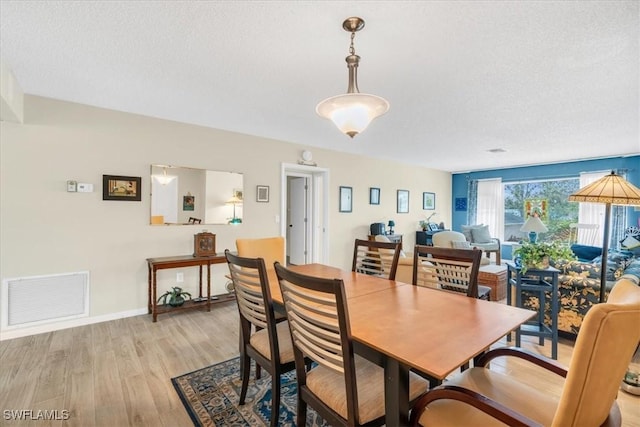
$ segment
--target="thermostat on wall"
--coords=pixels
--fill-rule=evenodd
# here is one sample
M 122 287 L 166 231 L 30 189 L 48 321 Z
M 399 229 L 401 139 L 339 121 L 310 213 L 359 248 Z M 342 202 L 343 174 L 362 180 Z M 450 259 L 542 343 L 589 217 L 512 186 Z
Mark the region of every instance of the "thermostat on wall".
M 85 183 L 78 183 L 77 186 L 77 191 L 80 192 L 93 192 L 93 184 Z

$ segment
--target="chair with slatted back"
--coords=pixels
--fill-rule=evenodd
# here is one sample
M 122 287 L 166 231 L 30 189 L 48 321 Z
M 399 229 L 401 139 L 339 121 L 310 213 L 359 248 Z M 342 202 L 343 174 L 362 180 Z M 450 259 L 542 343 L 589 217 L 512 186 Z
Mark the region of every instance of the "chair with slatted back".
M 354 353 L 343 279 L 317 278 L 293 272 L 277 262 L 275 266 L 293 341 L 298 389 L 297 426 L 306 426 L 307 405 L 311 405 L 331 426 L 371 426 L 384 424 L 384 372 L 383 368 Z M 409 382 L 409 396 L 411 400 L 417 399 L 427 388 L 426 381 L 411 372 Z M 311 369 L 305 369 L 304 356 L 315 362 Z
M 415 405 L 411 415 L 411 425 L 416 426 L 590 426 L 621 426 L 622 420 L 616 397 L 623 377 L 640 339 L 640 287 L 632 280 L 623 276 L 613 287 L 606 303 L 593 305 L 586 314 L 577 337 L 568 369 L 552 359 L 518 348 L 496 348 L 482 356 L 479 365 L 451 378 L 443 385 L 432 389 Z M 534 387 L 529 378 L 518 375 L 518 368 L 504 371 L 490 369 L 489 362 L 498 357 L 517 358 L 531 366 L 543 385 L 555 378 L 548 378 L 556 375 L 565 378 L 560 396 L 552 394 L 546 387 Z
M 352 271 L 367 274 L 374 275 L 391 280 L 395 280 L 401 244 L 397 243 L 374 241 L 355 239 L 354 250 L 352 265 Z
M 189 217 L 188 222 L 190 224 L 201 224 L 202 219 L 201 218 Z
M 251 359 L 272 375 L 272 399 L 271 426 L 277 426 L 278 422 L 280 403 L 280 375 L 295 368 L 293 349 L 287 321 L 276 322 L 273 303 L 271 297 L 265 264 L 263 258 L 247 258 L 236 256 L 226 250 L 225 254 L 234 286 L 240 317 L 240 367 L 242 382 L 240 397 L 240 404 L 244 405 L 248 387 L 250 373 Z
M 597 243 L 597 238 L 599 226 L 598 224 L 570 223 L 569 227 L 570 235 L 569 240 L 569 244 L 581 244 L 589 246 L 595 246 Z
M 477 281 L 482 251 L 478 249 L 458 249 L 416 245 L 414 255 L 413 284 L 415 285 L 462 293 L 470 297 L 490 300 L 490 287 L 479 285 Z

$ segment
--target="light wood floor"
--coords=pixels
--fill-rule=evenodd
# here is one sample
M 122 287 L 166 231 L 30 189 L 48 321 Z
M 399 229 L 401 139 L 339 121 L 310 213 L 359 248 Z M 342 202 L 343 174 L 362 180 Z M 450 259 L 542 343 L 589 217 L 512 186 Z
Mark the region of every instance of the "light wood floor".
M 140 316 L 0 342 L 0 426 L 75 426 L 82 427 L 159 426 L 176 427 L 193 425 L 170 382 L 170 378 L 234 357 L 238 354 L 237 309 L 234 302 L 215 305 L 211 312 L 197 311 L 160 315 L 157 323 L 152 323 L 150 316 Z M 4 410 L 68 410 L 71 416 L 65 421 L 9 421 L 4 419 Z M 531 384 L 545 387 L 553 394 L 559 394 L 560 381 L 552 375 L 549 379 L 519 365 L 495 361 L 491 369 L 501 369 L 526 377 Z M 618 400 L 623 414 L 623 425 L 627 427 L 640 426 L 640 397 L 635 397 L 620 391 Z M 572 342 L 563 340 L 559 347 L 559 360 L 567 364 L 572 350 Z M 550 347 L 538 347 L 533 338 L 526 337 L 523 346 L 543 354 L 550 355 Z

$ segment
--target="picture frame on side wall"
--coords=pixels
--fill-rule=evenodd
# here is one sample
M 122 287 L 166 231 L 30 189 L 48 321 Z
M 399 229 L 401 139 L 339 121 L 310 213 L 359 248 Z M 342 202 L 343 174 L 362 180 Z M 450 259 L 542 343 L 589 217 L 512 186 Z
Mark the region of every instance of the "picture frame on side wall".
M 256 190 L 256 201 L 259 202 L 269 202 L 269 186 L 263 185 L 257 185 Z
M 435 193 L 429 192 L 423 192 L 423 210 L 434 210 L 435 208 Z
M 352 212 L 352 205 L 353 201 L 352 196 L 352 187 L 340 186 L 339 189 L 339 212 L 348 213 Z
M 141 201 L 141 177 L 123 176 L 107 175 L 103 175 L 103 200 L 130 201 Z
M 369 196 L 369 204 L 372 205 L 380 205 L 380 188 L 370 187 L 372 188 L 369 188 L 370 195 Z
M 397 213 L 409 213 L 409 190 L 397 190 Z

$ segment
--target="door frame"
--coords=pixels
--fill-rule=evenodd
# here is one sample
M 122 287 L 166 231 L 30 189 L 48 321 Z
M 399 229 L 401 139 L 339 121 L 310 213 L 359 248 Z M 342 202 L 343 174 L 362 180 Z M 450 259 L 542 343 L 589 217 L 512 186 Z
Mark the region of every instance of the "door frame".
M 280 216 L 281 236 L 286 238 L 287 232 L 287 202 L 288 198 L 287 185 L 287 177 L 290 176 L 310 178 L 308 193 L 309 206 L 308 213 L 308 221 L 310 225 L 307 229 L 306 250 L 308 255 L 306 259 L 313 263 L 328 263 L 328 256 L 329 238 L 327 234 L 329 217 L 328 191 L 329 187 L 329 169 L 297 164 L 282 163 L 281 168 L 281 212 Z

